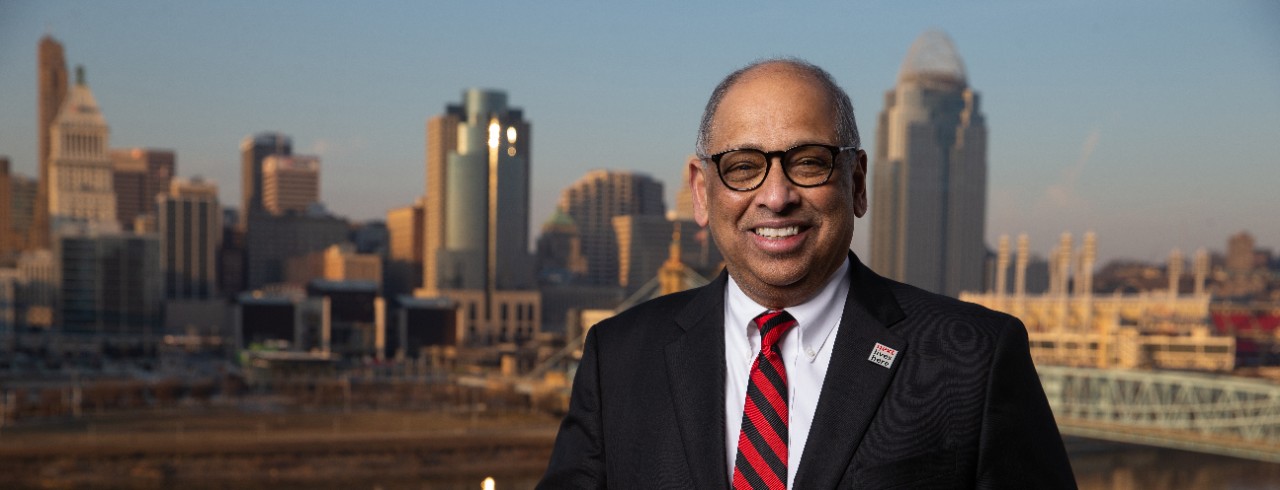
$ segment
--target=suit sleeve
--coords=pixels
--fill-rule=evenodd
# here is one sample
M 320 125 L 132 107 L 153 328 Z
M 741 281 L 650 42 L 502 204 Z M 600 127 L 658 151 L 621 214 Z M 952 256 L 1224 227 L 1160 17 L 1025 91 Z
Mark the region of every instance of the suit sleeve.
M 1009 319 L 1011 324 L 1002 329 L 990 368 L 978 463 L 977 488 L 1076 488 L 1074 477 L 1058 428 L 1030 356 L 1026 329 L 1017 319 Z
M 569 410 L 559 429 L 547 470 L 536 488 L 540 489 L 593 489 L 606 487 L 605 460 L 599 384 L 597 328 L 592 328 L 585 339 L 582 358 L 573 381 Z

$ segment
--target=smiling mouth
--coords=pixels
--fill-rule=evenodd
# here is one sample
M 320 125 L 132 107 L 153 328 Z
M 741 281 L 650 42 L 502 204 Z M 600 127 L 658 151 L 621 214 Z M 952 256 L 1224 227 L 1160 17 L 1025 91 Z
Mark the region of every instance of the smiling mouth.
M 788 227 L 774 228 L 760 227 L 755 229 L 754 232 L 758 235 L 767 238 L 784 238 L 796 235 L 800 230 L 800 226 L 790 226 Z

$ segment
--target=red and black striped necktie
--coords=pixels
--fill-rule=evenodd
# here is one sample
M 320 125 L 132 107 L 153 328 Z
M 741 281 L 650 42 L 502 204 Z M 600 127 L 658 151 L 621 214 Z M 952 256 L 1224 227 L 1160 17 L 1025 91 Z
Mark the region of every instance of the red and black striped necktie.
M 765 312 L 753 320 L 761 335 L 761 349 L 751 368 L 733 477 L 734 489 L 785 489 L 787 485 L 788 441 L 788 394 L 786 373 L 778 344 L 787 331 L 796 325 L 796 320 L 783 310 Z

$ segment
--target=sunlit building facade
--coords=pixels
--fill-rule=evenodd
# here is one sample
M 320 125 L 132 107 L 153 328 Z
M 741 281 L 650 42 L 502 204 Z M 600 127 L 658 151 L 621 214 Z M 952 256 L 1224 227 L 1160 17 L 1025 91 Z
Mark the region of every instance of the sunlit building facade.
M 269 214 L 278 215 L 304 212 L 308 207 L 320 201 L 320 165 L 319 158 L 315 156 L 289 155 L 269 155 L 262 160 L 262 185 L 263 207 Z
M 69 222 L 118 225 L 113 180 L 113 164 L 108 152 L 109 128 L 90 89 L 85 82 L 83 68 L 77 68 L 77 83 L 72 87 L 50 129 L 49 214 L 55 230 L 63 223 Z

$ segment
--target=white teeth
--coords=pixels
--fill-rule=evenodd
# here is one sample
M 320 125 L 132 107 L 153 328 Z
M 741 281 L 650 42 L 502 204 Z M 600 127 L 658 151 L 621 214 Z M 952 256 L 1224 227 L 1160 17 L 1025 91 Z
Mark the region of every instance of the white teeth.
M 799 226 L 789 226 L 791 227 L 777 228 L 770 228 L 760 227 L 755 229 L 755 233 L 761 236 L 769 238 L 779 238 L 792 236 L 798 234 L 799 230 Z

